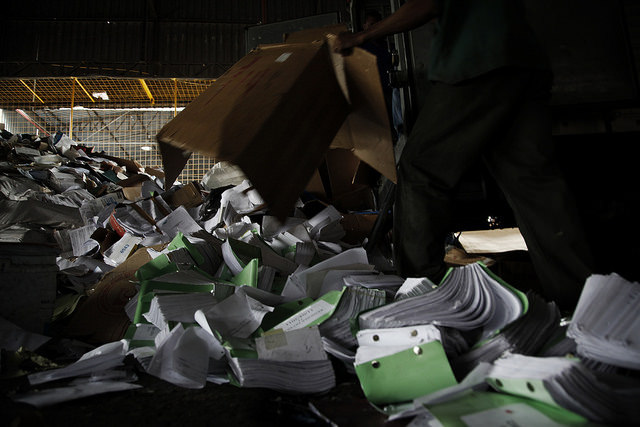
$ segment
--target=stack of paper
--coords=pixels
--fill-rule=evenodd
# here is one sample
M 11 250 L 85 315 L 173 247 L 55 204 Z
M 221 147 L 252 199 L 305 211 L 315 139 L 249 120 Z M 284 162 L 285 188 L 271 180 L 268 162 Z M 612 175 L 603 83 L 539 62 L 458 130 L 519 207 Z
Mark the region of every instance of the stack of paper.
M 378 273 L 374 274 L 354 274 L 343 277 L 344 283 L 348 286 L 359 286 L 367 288 L 381 289 L 386 291 L 388 297 L 393 298 L 399 289 L 405 281 L 402 277 L 391 274 L 381 274 Z
M 349 349 L 353 349 L 357 346 L 357 341 L 351 330 L 351 320 L 355 318 L 361 312 L 383 305 L 385 302 L 385 292 L 382 290 L 357 287 L 347 287 L 344 292 L 338 305 L 332 316 L 319 326 L 321 332 L 324 337 L 340 345 Z
M 511 354 L 495 361 L 487 380 L 496 390 L 529 398 L 567 409 L 594 421 L 627 425 L 640 423 L 640 408 L 637 403 L 640 392 L 640 382 L 636 379 L 612 375 L 595 374 L 583 366 L 577 359 L 559 358 L 540 358 Z
M 615 273 L 608 275 L 592 275 L 587 280 L 567 332 L 567 335 L 576 341 L 578 353 L 582 356 L 612 365 L 633 369 L 640 369 L 640 318 L 637 314 L 640 308 L 640 283 L 628 281 Z
M 206 331 L 196 325 L 186 328 L 179 324 L 172 329 L 166 328 L 155 339 L 156 350 L 147 368 L 147 372 L 172 383 L 187 388 L 201 388 L 205 386 L 209 372 L 210 360 L 220 360 L 224 355 L 224 350 L 218 340 Z
M 330 205 L 304 223 L 304 224 L 312 238 L 317 241 L 336 242 L 345 236 L 345 231 L 341 225 L 342 214 L 334 207 Z
M 274 331 L 256 339 L 256 348 L 257 358 L 251 358 L 229 357 L 229 362 L 233 375 L 232 381 L 240 386 L 249 387 L 261 387 L 284 391 L 305 393 L 326 392 L 335 386 L 335 377 L 332 365 L 324 350 L 320 334 L 316 326 L 289 331 Z
M 246 358 L 231 358 L 229 362 L 238 386 L 254 388 L 267 388 L 280 391 L 303 393 L 319 393 L 328 391 L 335 386 L 335 378 L 330 360 L 315 360 L 298 362 L 294 363 L 274 360 L 266 360 Z
M 488 337 L 526 313 L 528 303 L 525 295 L 499 279 L 480 263 L 476 263 L 462 267 L 452 268 L 437 288 L 423 295 L 403 299 L 362 314 L 359 318 L 360 329 L 399 327 L 430 323 L 465 330 L 482 329 L 482 337 Z
M 213 307 L 217 301 L 211 293 L 195 293 L 157 294 L 153 298 L 148 312 L 143 314 L 144 318 L 161 330 L 171 322 L 195 323 L 194 313 L 198 310 L 207 310 Z
M 475 345 L 471 350 L 452 359 L 452 364 L 458 376 L 464 376 L 481 362 L 492 362 L 508 351 L 528 355 L 534 355 L 543 348 L 560 329 L 560 313 L 555 303 L 547 303 L 539 296 L 531 292 L 527 294 L 529 307 L 526 314 L 489 339 Z

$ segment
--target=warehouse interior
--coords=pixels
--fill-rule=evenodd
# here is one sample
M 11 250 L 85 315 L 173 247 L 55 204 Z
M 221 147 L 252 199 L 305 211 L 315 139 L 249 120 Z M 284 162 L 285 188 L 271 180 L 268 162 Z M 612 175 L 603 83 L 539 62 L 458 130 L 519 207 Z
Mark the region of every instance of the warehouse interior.
M 23 0 L 2 6 L 6 41 L 0 60 L 0 121 L 8 134 L 33 135 L 35 140 L 65 135 L 79 145 L 109 156 L 131 160 L 149 170 L 163 170 L 163 159 L 155 137 L 161 129 L 258 45 L 281 43 L 287 33 L 340 24 L 353 31 L 361 31 L 366 11 L 374 10 L 387 17 L 405 2 L 401 0 L 230 0 L 173 2 L 166 0 L 92 2 Z M 634 207 L 640 205 L 635 147 L 640 138 L 640 4 L 632 0 L 524 0 L 530 23 L 549 55 L 554 73 L 551 101 L 554 143 L 562 170 L 575 197 L 600 274 L 615 273 L 634 283 L 640 280 L 636 243 L 640 238 Z M 328 393 L 311 396 L 209 384 L 202 391 L 179 388 L 152 377 L 141 378 L 145 388 L 91 397 L 39 409 L 10 402 L 20 381 L 4 378 L 2 405 L 10 425 L 18 426 L 135 424 L 180 425 L 186 421 L 199 425 L 406 425 L 408 420 L 388 421 L 386 416 L 368 404 L 352 375 L 337 367 L 338 385 Z M 385 39 L 394 64 L 391 79 L 400 110 L 400 127 L 394 128 L 394 141 L 397 151 L 410 132 L 430 85 L 426 67 L 435 26 L 431 24 Z M 456 198 L 455 232 L 517 227 L 513 213 L 492 177 L 480 163 L 465 176 Z M 363 235 L 384 256 L 389 256 L 393 186 L 383 178 L 364 179 L 370 189 L 364 205 L 378 213 L 376 223 L 369 221 Z M 496 271 L 513 284 L 536 288 L 536 278 L 525 252 L 501 256 Z M 179 183 L 199 182 L 220 160 L 195 151 L 178 177 Z M 354 199 L 336 200 L 336 207 L 360 209 Z M 3 349 L 3 370 L 10 359 Z

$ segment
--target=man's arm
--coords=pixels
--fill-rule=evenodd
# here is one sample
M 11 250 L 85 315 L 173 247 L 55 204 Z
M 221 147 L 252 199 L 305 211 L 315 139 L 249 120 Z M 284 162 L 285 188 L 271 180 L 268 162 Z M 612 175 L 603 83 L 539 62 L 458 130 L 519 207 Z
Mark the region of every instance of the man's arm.
M 343 52 L 353 47 L 372 39 L 376 39 L 400 32 L 411 30 L 425 24 L 437 16 L 437 0 L 409 0 L 391 15 L 373 25 L 366 30 L 356 33 L 345 32 L 338 35 L 334 49 L 337 52 Z

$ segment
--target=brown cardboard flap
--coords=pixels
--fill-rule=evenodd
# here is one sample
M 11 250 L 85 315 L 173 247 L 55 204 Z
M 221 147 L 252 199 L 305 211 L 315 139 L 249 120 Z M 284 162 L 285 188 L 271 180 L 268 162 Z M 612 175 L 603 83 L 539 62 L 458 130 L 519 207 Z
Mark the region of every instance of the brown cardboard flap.
M 142 167 L 143 166 L 136 161 L 131 159 L 125 159 L 109 155 L 105 153 L 93 153 L 89 156 L 95 156 L 104 158 L 113 161 L 120 166 L 125 167 L 127 172 L 132 174 L 141 172 Z
M 173 146 L 166 142 L 160 140 L 157 135 L 157 141 L 163 164 L 163 167 L 165 175 L 165 190 L 169 190 L 178 177 L 191 156 L 191 151 L 181 148 Z
M 352 111 L 331 144 L 331 148 L 340 148 L 353 149 L 354 154 L 395 183 L 397 181 L 396 168 L 391 131 L 376 61 L 376 56 L 360 48 L 354 48 L 352 54 L 343 57 L 346 80 Z M 329 45 L 333 45 L 333 37 L 328 36 Z
M 156 169 L 151 167 L 145 167 L 144 170 L 144 172 L 152 176 L 163 179 L 165 178 L 165 175 L 163 170 Z
M 146 248 L 141 248 L 114 269 L 103 276 L 87 299 L 79 306 L 72 316 L 70 321 L 65 328 L 65 333 L 73 337 L 81 338 L 90 343 L 101 344 L 119 340 L 123 337 L 127 328 L 131 323 L 124 310 L 126 304 L 137 292 L 134 282 L 134 275 L 137 270 L 151 259 Z M 158 245 L 151 248 L 161 251 L 166 245 Z
M 141 183 L 140 185 L 132 187 L 126 187 L 122 189 L 125 199 L 126 199 L 130 201 L 136 201 L 142 198 L 142 188 Z
M 177 165 L 186 163 L 171 158 L 167 145 L 183 150 L 197 151 L 222 160 L 227 160 L 239 166 L 265 200 L 275 216 L 285 218 L 316 169 L 329 145 L 348 114 L 348 107 L 336 80 L 325 43 L 265 45 L 251 52 L 238 62 L 173 119 L 162 128 L 157 137 L 161 147 L 168 188 L 177 168 L 167 165 L 172 162 Z
M 186 208 L 193 208 L 203 203 L 204 199 L 199 187 L 196 183 L 191 182 L 167 196 L 166 201 L 172 208 L 176 208 L 183 205 Z

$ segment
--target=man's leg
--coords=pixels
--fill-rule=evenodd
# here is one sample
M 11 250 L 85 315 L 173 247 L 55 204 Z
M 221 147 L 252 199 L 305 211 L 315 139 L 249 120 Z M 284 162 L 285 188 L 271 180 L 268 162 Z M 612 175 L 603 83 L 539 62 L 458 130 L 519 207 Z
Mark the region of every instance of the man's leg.
M 502 134 L 513 116 L 513 105 L 518 102 L 521 86 L 517 80 L 512 79 L 502 70 L 456 85 L 434 84 L 428 93 L 423 107 L 400 158 L 398 182 L 394 212 L 394 256 L 398 273 L 405 277 L 428 277 L 437 283 L 446 270 L 444 263 L 444 242 L 451 225 L 450 221 L 453 193 L 464 172 L 473 163 L 479 160 L 488 145 L 494 143 Z
M 590 274 L 593 263 L 589 247 L 581 225 L 580 217 L 563 176 L 555 163 L 548 100 L 549 77 L 537 72 L 521 74 L 526 87 L 525 100 L 517 110 L 513 123 L 507 130 L 506 137 L 500 140 L 485 157 L 489 169 L 502 189 L 513 210 L 520 230 L 525 240 L 545 297 L 556 301 L 562 310 L 571 311 L 575 307 L 586 278 Z

